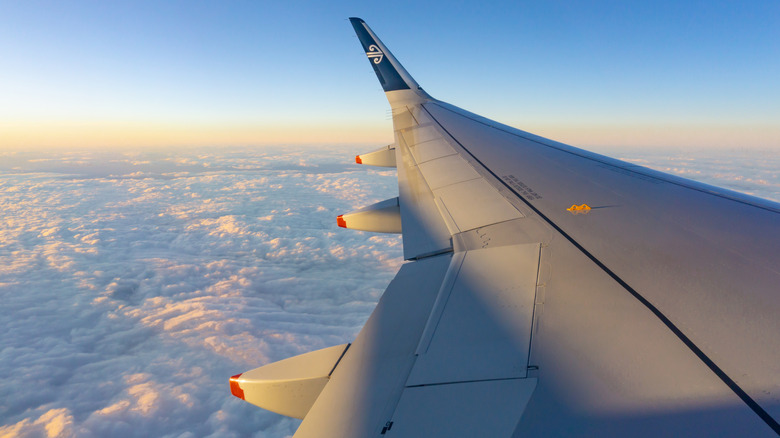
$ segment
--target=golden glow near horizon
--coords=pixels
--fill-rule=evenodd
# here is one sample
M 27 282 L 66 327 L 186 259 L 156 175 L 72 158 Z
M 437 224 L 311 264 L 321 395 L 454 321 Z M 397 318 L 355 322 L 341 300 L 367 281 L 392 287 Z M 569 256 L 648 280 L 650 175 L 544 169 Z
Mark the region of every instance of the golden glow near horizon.
M 217 146 L 313 144 L 386 144 L 394 142 L 390 121 L 343 123 L 280 123 L 272 124 L 252 123 L 234 124 L 135 122 L 89 121 L 49 122 L 0 122 L 0 150 L 76 149 L 146 147 Z M 586 148 L 593 146 L 620 147 L 694 147 L 780 149 L 780 126 L 762 124 L 674 125 L 657 123 L 617 125 L 577 124 L 568 125 L 538 122 L 517 126 L 529 132 L 574 146 Z
M 394 139 L 386 100 L 346 19 L 354 5 L 329 2 L 328 7 L 303 10 L 293 2 L 210 2 L 161 7 L 155 2 L 138 1 L 96 8 L 91 2 L 21 2 L 8 2 L 0 15 L 0 40 L 10 42 L 2 49 L 3 79 L 0 83 L 0 149 L 211 146 L 284 144 L 391 143 Z M 426 38 L 404 31 L 409 11 L 368 2 L 362 5 L 364 16 L 424 88 L 435 97 L 515 127 L 577 147 L 727 147 L 780 148 L 780 59 L 777 55 L 778 31 L 775 2 L 746 2 L 712 5 L 701 20 L 689 20 L 701 12 L 701 5 L 673 2 L 617 9 L 599 2 L 576 2 L 566 8 L 543 4 L 530 10 L 521 3 L 461 5 L 458 13 L 429 24 Z M 414 4 L 417 17 L 440 13 L 440 4 Z M 279 38 L 290 32 L 291 17 L 302 20 L 291 38 Z M 429 50 L 437 40 L 448 41 L 447 50 Z M 539 29 L 555 33 L 544 38 Z
M 342 126 L 331 124 L 302 124 L 295 126 L 288 124 L 224 124 L 117 122 L 29 122 L 0 124 L 0 150 L 75 149 L 143 147 L 219 146 L 311 144 L 329 144 L 360 143 L 375 144 L 392 142 L 392 128 L 385 123 L 367 124 L 363 123 L 352 126 Z

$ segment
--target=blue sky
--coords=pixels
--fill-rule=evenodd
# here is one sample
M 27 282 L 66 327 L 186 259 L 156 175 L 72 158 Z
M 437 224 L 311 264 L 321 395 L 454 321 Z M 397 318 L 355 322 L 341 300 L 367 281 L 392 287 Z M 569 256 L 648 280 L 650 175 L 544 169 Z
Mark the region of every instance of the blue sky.
M 425 89 L 435 97 L 520 128 L 579 146 L 708 146 L 780 148 L 780 2 L 726 2 L 468 2 L 196 2 L 0 1 L 0 148 L 44 146 L 153 146 L 303 143 L 380 143 L 393 141 L 388 106 L 347 20 L 350 15 L 364 18 Z

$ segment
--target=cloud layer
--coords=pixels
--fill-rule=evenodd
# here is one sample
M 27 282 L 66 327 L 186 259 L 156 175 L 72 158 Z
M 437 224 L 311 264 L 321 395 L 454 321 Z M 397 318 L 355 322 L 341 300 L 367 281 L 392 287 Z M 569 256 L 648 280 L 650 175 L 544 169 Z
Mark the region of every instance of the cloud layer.
M 0 207 L 4 213 L 0 227 L 0 295 L 2 301 L 0 355 L 0 436 L 283 436 L 292 434 L 299 423 L 253 407 L 229 395 L 228 376 L 280 359 L 353 339 L 401 262 L 400 238 L 338 229 L 334 220 L 338 214 L 396 194 L 395 172 L 370 170 L 346 163 L 356 150 L 275 148 L 198 154 L 64 154 L 42 159 L 18 154 L 4 156 L 0 187 Z
M 192 152 L 67 153 L 45 156 L 20 153 L 0 153 L 0 297 L 3 304 L 0 325 L 0 436 L 139 436 L 246 436 L 279 437 L 292 435 L 300 422 L 261 410 L 230 396 L 227 377 L 282 358 L 353 340 L 401 262 L 401 238 L 337 229 L 336 215 L 396 195 L 395 172 L 346 164 L 359 151 L 348 148 L 276 148 Z M 719 155 L 688 157 L 636 153 L 622 158 L 663 170 L 780 200 L 780 159 L 752 161 Z
M 609 149 L 606 153 L 620 159 L 668 173 L 760 197 L 780 202 L 780 149 L 757 150 L 753 149 L 679 149 L 662 148 L 658 149 L 623 149 L 616 153 L 615 149 Z

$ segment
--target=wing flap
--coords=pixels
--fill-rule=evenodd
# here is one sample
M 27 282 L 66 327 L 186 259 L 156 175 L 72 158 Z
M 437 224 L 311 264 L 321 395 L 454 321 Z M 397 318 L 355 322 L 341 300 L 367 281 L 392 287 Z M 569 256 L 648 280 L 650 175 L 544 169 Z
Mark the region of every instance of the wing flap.
M 388 437 L 423 438 L 435 437 L 468 438 L 481 436 L 486 437 L 510 437 L 536 386 L 536 379 L 510 379 L 508 380 L 475 382 L 415 387 L 405 389 L 392 420 L 386 424 Z
M 409 147 L 415 160 L 419 165 L 435 159 L 453 155 L 457 152 L 442 138 L 436 138 L 436 139 L 422 143 L 414 144 L 416 145 Z
M 444 282 L 417 350 L 418 356 L 406 386 L 495 379 L 526 378 L 539 259 L 539 244 L 524 244 L 474 250 L 463 253 L 463 259 L 451 284 Z
M 404 264 L 383 295 L 369 319 L 341 360 L 324 389 L 295 434 L 296 438 L 314 438 L 329 437 L 340 438 L 378 436 L 383 426 L 390 418 L 403 389 L 414 360 L 414 353 L 445 274 L 449 268 L 451 255 L 445 254 Z
M 515 208 L 487 182 L 480 178 L 455 184 L 438 189 L 434 193 L 446 207 L 459 232 L 466 231 L 490 225 L 523 217 L 521 213 Z
M 456 155 L 449 155 L 449 156 L 438 158 L 417 165 L 426 180 L 430 190 L 431 188 L 436 194 L 436 190 L 457 183 L 482 178 L 466 161 Z
M 439 139 L 440 135 L 434 123 L 429 123 L 427 124 L 418 126 L 401 131 L 401 133 L 405 141 L 411 148 L 421 144 L 434 140 Z
M 398 168 L 398 178 L 401 219 L 403 231 L 403 242 L 404 258 L 409 259 L 452 250 L 451 234 L 444 221 L 436 204 L 434 196 L 402 137 L 396 133 L 397 145 L 396 149 Z
M 539 244 L 522 244 L 475 250 L 429 257 L 405 264 L 391 283 L 365 326 L 332 373 L 330 380 L 298 429 L 295 437 L 364 437 L 390 433 L 397 436 L 424 436 L 427 431 L 438 431 L 429 437 L 454 429 L 460 430 L 455 436 L 473 436 L 474 431 L 491 430 L 490 436 L 509 436 L 520 417 L 536 385 L 536 378 L 527 378 L 527 372 L 539 261 Z

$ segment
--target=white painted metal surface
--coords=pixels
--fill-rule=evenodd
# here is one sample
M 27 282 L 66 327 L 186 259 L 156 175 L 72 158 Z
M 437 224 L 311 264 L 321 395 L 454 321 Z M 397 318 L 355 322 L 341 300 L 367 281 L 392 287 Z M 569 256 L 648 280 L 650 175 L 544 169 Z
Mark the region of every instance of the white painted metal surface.
M 337 223 L 340 227 L 358 230 L 385 233 L 401 233 L 402 227 L 399 203 L 398 198 L 391 198 L 371 205 L 359 210 L 337 216 Z
M 396 167 L 395 154 L 394 145 L 389 145 L 374 151 L 356 156 L 356 163 L 361 164 L 382 167 Z
M 304 418 L 327 383 L 331 372 L 349 345 L 345 344 L 322 349 L 290 358 L 248 371 L 231 379 L 231 390 L 234 395 L 260 407 L 280 414 L 296 418 Z

